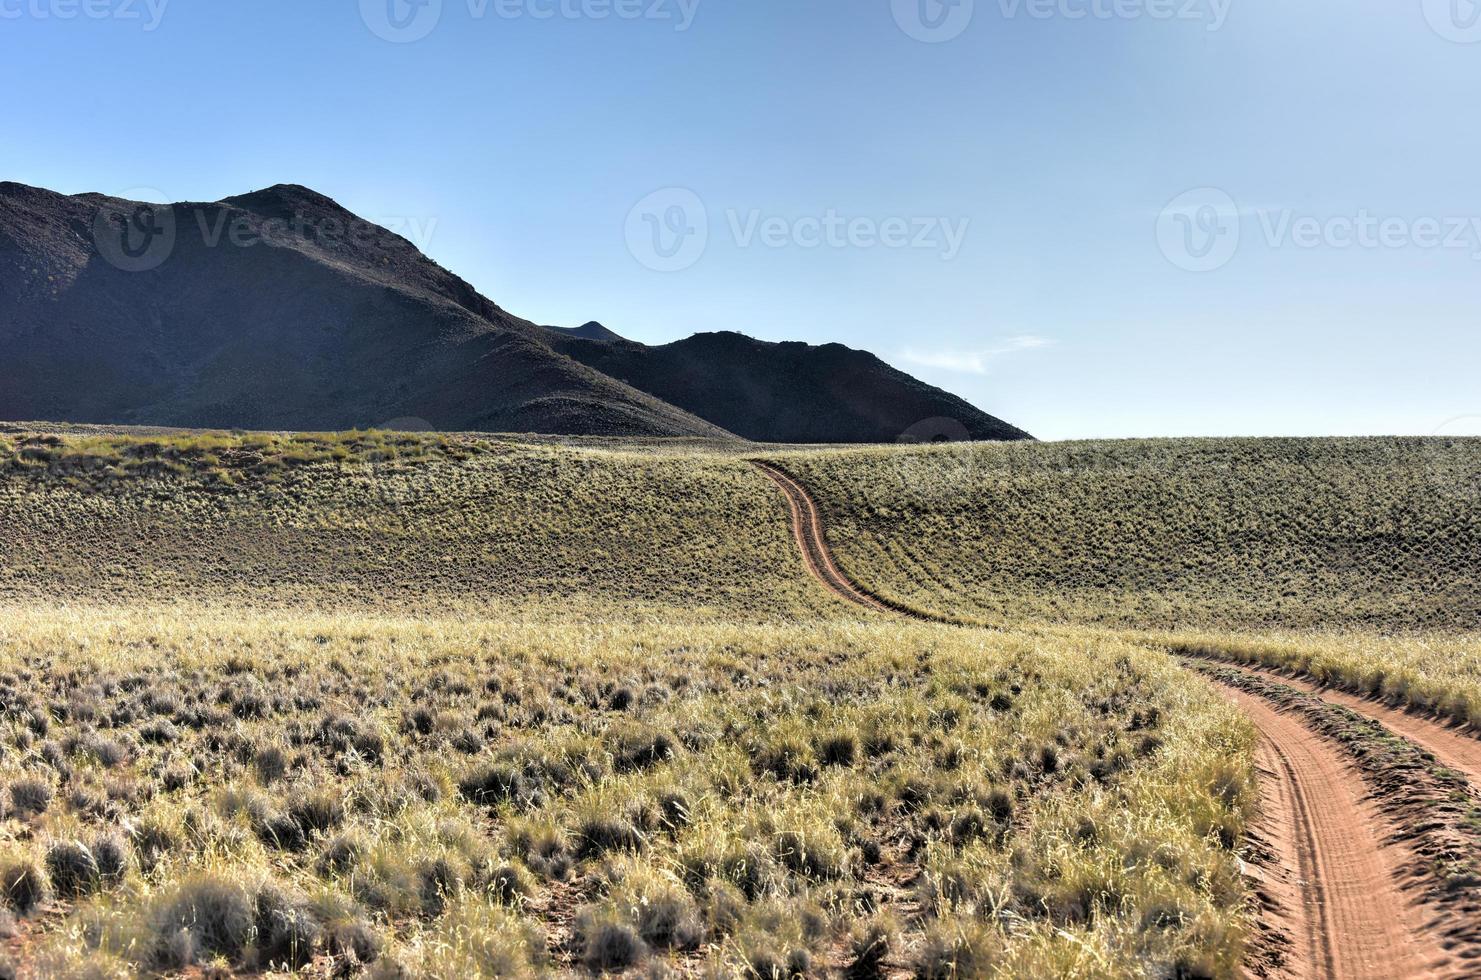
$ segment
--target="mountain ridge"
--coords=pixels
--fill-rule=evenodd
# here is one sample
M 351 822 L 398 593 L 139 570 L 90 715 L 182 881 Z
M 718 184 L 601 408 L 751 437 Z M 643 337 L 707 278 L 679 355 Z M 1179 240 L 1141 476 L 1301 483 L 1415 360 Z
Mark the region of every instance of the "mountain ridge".
M 763 341 L 739 331 L 698 333 L 672 343 L 651 346 L 624 339 L 594 340 L 563 335 L 554 342 L 558 350 L 594 368 L 751 440 L 789 443 L 963 441 L 1019 441 L 1033 438 L 1027 432 L 977 409 L 967 401 L 895 369 L 874 354 L 835 342 L 818 345 L 797 341 Z
M 92 193 L 68 195 L 13 182 L 0 182 L 0 418 L 163 426 L 319 430 L 374 426 L 389 419 L 415 419 L 437 429 L 567 435 L 715 438 L 817 442 L 891 441 L 915 423 L 941 414 L 957 422 L 966 438 L 1026 438 L 1022 432 L 863 353 L 839 345 L 771 344 L 735 334 L 702 334 L 654 349 L 626 340 L 594 320 L 578 328 L 543 327 L 515 316 L 421 252 L 412 242 L 300 184 L 280 184 L 215 201 L 154 205 Z M 841 372 L 872 389 L 854 398 L 828 372 Z
M 297 185 L 283 185 L 220 201 L 155 207 L 147 219 L 172 230 L 158 236 L 159 260 L 134 269 L 106 235 L 117 222 L 131 223 L 142 204 L 95 194 L 75 197 L 9 183 L 0 189 L 0 417 L 107 423 L 274 429 L 347 429 L 399 418 L 422 418 L 432 427 L 451 430 L 734 438 L 731 434 L 564 357 L 547 346 L 543 329 L 511 315 L 400 237 Z

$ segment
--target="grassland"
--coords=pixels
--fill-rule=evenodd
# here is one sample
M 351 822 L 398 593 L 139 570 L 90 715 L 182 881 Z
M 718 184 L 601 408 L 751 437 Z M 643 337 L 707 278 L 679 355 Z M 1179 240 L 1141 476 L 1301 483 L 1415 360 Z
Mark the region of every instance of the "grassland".
M 783 501 L 738 456 L 674 447 L 613 449 L 594 442 L 582 448 L 446 436 L 374 433 L 205 435 L 0 436 L 0 512 L 7 554 L 0 564 L 0 600 L 303 606 L 435 614 L 550 616 L 808 617 L 837 605 L 817 591 L 796 560 Z
M 1469 725 L 1481 731 L 1481 634 L 1443 631 L 1421 634 L 1329 631 L 1320 633 L 1281 633 L 1258 635 L 1192 632 L 1146 638 L 1174 652 L 1291 671 L 1322 684 Z
M 267 969 L 340 976 L 527 976 L 607 971 L 637 976 L 1232 977 L 1248 941 L 1250 897 L 1238 871 L 1253 789 L 1249 724 L 1162 650 L 1199 649 L 1290 666 L 1469 712 L 1476 701 L 1477 515 L 1470 497 L 1481 448 L 1397 440 L 1127 444 L 768 451 L 810 486 L 827 511 L 833 547 L 851 575 L 893 599 L 994 624 L 992 631 L 873 619 L 819 590 L 800 562 L 782 496 L 735 451 L 691 443 L 569 445 L 461 435 L 0 432 L 0 930 L 11 965 L 30 976 L 192 975 Z
M 1006 445 L 957 445 L 781 454 L 774 457 L 806 482 L 826 512 L 834 551 L 847 572 L 872 590 L 909 605 L 1002 623 L 1059 622 L 1170 629 L 1481 629 L 1481 440 L 1332 439 L 1328 440 L 1188 440 Z
M 1325 439 L 1321 440 L 1175 440 L 1045 445 L 943 446 L 776 454 L 775 458 L 808 483 L 827 515 L 835 555 L 849 574 L 878 593 L 916 608 L 999 625 L 1095 624 L 1164 648 L 1287 669 L 1352 691 L 1481 726 L 1481 439 Z
M 389 976 L 517 976 L 579 968 L 776 977 L 852 968 L 859 977 L 900 970 L 931 978 L 985 974 L 1082 976 L 1229 975 L 1240 952 L 1242 887 L 1233 853 L 1251 799 L 1246 726 L 1204 687 L 1157 655 L 1108 640 L 1058 643 L 922 625 L 841 623 L 821 627 L 524 625 L 281 614 L 176 616 L 39 609 L 6 617 L 1 687 L 7 718 L 0 761 L 9 819 L 0 852 L 0 879 L 27 966 L 45 977 L 277 966 Z

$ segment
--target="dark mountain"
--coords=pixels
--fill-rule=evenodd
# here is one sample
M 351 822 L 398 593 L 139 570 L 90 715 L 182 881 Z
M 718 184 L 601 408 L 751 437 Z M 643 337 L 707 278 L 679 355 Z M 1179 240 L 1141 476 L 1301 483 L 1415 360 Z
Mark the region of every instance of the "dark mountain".
M 575 328 L 568 328 L 551 326 L 546 328 L 566 337 L 586 340 L 607 341 L 620 341 L 625 339 L 598 322 L 592 321 Z
M 261 429 L 343 429 L 417 417 L 440 429 L 573 434 L 728 437 L 726 432 L 551 350 L 548 331 L 510 315 L 420 253 L 408 240 L 362 220 L 310 189 L 285 185 L 209 204 L 182 204 L 140 212 L 137 204 L 92 194 L 71 197 L 12 183 L 0 183 L 0 418 Z
M 153 206 L 92 194 L 69 196 L 13 183 L 0 183 L 0 419 L 248 429 L 343 429 L 388 423 L 441 429 L 616 436 L 690 436 L 808 442 L 894 441 L 908 429 L 924 438 L 1016 439 L 1026 434 L 869 356 L 838 345 L 768 344 L 730 333 L 701 335 L 659 348 L 632 343 L 595 322 L 569 330 L 541 327 L 509 314 L 398 235 L 362 219 L 307 188 L 286 184 L 216 202 Z
M 938 439 L 1019 440 L 1031 438 L 1026 432 L 980 411 L 966 401 L 894 369 L 872 354 L 836 344 L 816 346 L 798 342 L 769 343 L 731 332 L 701 334 L 663 346 L 647 346 L 622 339 L 588 340 L 563 336 L 554 341 L 554 347 L 585 364 L 748 439 L 776 442 L 861 442 L 930 441 Z

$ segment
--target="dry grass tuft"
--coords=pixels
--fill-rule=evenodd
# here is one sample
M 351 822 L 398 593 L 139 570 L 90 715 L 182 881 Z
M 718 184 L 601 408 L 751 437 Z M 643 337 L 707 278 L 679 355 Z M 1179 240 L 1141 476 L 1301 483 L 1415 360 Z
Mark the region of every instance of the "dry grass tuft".
M 1100 976 L 1103 964 L 1237 963 L 1243 890 L 1232 851 L 1250 806 L 1249 732 L 1235 714 L 1160 653 L 1088 634 L 1065 642 L 913 624 L 717 625 L 572 625 L 198 612 L 166 620 L 149 613 L 68 611 L 44 607 L 8 617 L 0 684 L 28 694 L 32 720 L 0 730 L 0 781 L 34 833 L 8 845 L 0 870 L 6 906 L 27 917 L 60 903 L 28 941 L 54 974 L 130 975 L 202 969 L 362 972 L 374 976 L 526 976 L 548 969 L 732 975 L 956 975 L 996 963 L 1021 974 Z M 441 736 L 477 726 L 485 743 L 466 756 Z M 88 748 L 101 739 L 130 747 L 110 768 Z M 175 728 L 169 740 L 138 737 L 164 720 Z M 1225 934 L 1208 934 L 1208 921 L 1234 923 Z M 616 711 L 612 691 L 638 691 Z

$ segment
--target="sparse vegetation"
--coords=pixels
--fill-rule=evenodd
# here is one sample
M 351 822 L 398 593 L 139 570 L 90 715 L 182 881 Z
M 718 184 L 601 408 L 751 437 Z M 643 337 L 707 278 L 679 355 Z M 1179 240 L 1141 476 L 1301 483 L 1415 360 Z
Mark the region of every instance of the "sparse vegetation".
M 1227 975 L 1238 960 L 1243 886 L 1231 847 L 1251 806 L 1246 727 L 1236 714 L 1167 658 L 1115 640 L 1058 643 L 917 624 L 608 626 L 196 612 L 178 616 L 16 607 L 5 618 L 0 694 L 8 708 L 0 754 L 14 824 L 0 856 L 5 906 L 30 923 L 20 955 L 55 975 L 128 975 L 202 967 L 428 976 L 521 976 L 544 971 L 670 968 L 684 974 L 779 976 L 835 971 L 960 975 L 964 964 L 989 964 L 1011 975 L 1107 976 L 1206 964 Z M 119 762 L 104 767 L 89 747 L 100 737 L 128 747 Z M 141 731 L 167 720 L 175 737 L 146 740 Z M 468 731 L 481 742 L 472 754 L 451 748 Z M 1134 926 L 1151 915 L 1168 923 L 1155 931 Z
M 1422 712 L 1434 714 L 1481 729 L 1481 634 L 1452 632 L 1401 634 L 1329 632 L 1259 635 L 1192 633 L 1154 637 L 1174 652 L 1293 671 L 1312 680 Z
M 657 616 L 682 619 L 838 615 L 837 605 L 818 593 L 795 558 L 784 504 L 739 456 L 664 448 L 638 451 L 590 441 L 581 448 L 467 437 L 372 432 L 320 435 L 247 434 L 0 436 L 0 526 L 5 527 L 5 559 L 0 562 L 0 601 L 173 604 L 185 601 L 419 613 L 511 614 L 524 618 Z
M 805 482 L 825 511 L 837 559 L 851 576 L 875 592 L 919 609 L 1007 624 L 1035 621 L 1101 624 L 1136 628 L 1309 629 L 1478 629 L 1481 617 L 1481 439 L 1275 439 L 1267 440 L 1173 440 L 1040 444 L 967 444 L 783 453 L 773 457 Z
M 9 547 L 0 569 L 0 905 L 4 949 L 22 976 L 116 976 L 253 970 L 381 977 L 508 976 L 605 972 L 649 976 L 1234 976 L 1253 914 L 1238 862 L 1253 801 L 1252 730 L 1237 712 L 1163 651 L 1201 649 L 1284 666 L 1474 721 L 1480 660 L 1465 629 L 1475 612 L 1476 526 L 1459 493 L 1412 494 L 1472 476 L 1479 453 L 1402 440 L 955 447 L 777 453 L 825 503 L 839 559 L 870 588 L 922 609 L 964 611 L 995 631 L 872 618 L 828 596 L 805 574 L 780 495 L 735 452 L 689 445 L 556 444 L 456 436 L 195 434 L 42 436 L 0 432 L 0 508 Z

